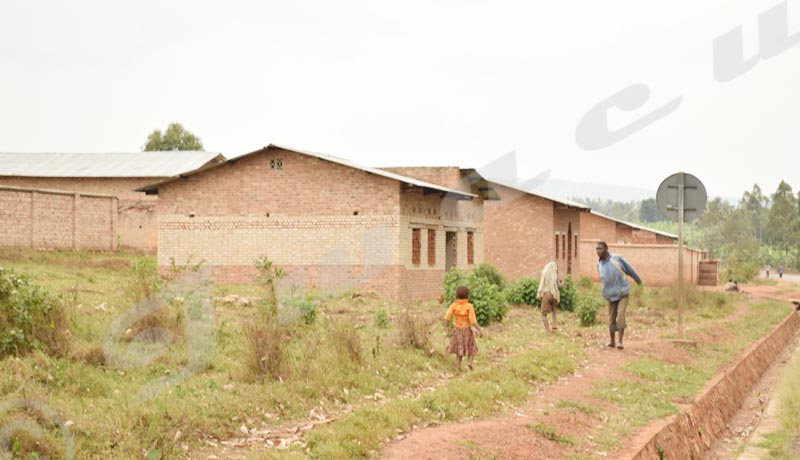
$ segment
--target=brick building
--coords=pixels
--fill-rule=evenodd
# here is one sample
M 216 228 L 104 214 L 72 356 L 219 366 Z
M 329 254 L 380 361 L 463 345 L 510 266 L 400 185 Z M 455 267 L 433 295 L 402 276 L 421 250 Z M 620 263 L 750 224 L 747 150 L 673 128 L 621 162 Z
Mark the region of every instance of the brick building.
M 120 246 L 136 250 L 154 251 L 157 245 L 156 198 L 134 190 L 156 181 L 199 169 L 224 159 L 219 153 L 205 152 L 169 152 L 104 153 L 0 153 L 0 185 L 29 189 L 66 191 L 86 195 L 116 196 L 117 211 L 115 230 L 119 236 Z
M 582 204 L 568 200 L 559 200 L 484 179 L 474 170 L 455 167 L 407 167 L 385 169 L 431 182 L 454 187 L 464 184 L 474 184 L 491 199 L 484 200 L 484 239 L 485 259 L 510 278 L 537 277 L 547 262 L 556 260 L 561 274 L 597 278 L 595 246 L 597 241 L 606 241 L 612 250 L 630 258 L 645 279 L 652 284 L 666 284 L 676 279 L 677 265 L 677 236 L 609 217 L 594 211 Z M 685 268 L 687 279 L 697 280 L 697 264 L 706 256 L 703 251 L 685 249 Z
M 255 274 L 254 261 L 264 255 L 288 272 L 283 284 L 331 290 L 354 288 L 374 290 L 384 295 L 403 299 L 430 298 L 440 295 L 444 271 L 452 266 L 467 269 L 483 261 L 484 250 L 483 204 L 486 193 L 480 190 L 480 184 L 462 183 L 449 187 L 409 177 L 390 171 L 359 166 L 343 159 L 273 145 L 223 162 L 196 173 L 161 181 L 139 190 L 158 195 L 158 265 L 163 268 L 173 260 L 179 263 L 203 260 L 212 267 L 215 280 L 226 283 L 250 282 Z

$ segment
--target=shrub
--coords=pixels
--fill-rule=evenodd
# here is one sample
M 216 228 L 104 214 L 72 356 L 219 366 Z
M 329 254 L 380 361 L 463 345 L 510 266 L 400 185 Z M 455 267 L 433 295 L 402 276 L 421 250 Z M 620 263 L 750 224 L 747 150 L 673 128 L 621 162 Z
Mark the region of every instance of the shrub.
M 591 290 L 593 285 L 593 283 L 590 277 L 584 275 L 579 278 L 577 283 L 577 287 L 583 290 Z
M 580 322 L 581 326 L 590 326 L 596 323 L 599 310 L 605 305 L 604 299 L 594 296 L 579 296 L 577 304 L 576 312 Z
M 506 285 L 505 277 L 501 274 L 497 268 L 487 262 L 483 262 L 474 268 L 471 273 L 475 276 L 483 279 L 496 286 L 502 291 Z
M 290 295 L 281 302 L 281 309 L 279 312 L 279 317 L 281 324 L 288 324 L 300 319 L 307 325 L 312 325 L 315 321 L 319 304 L 319 299 L 311 293 L 302 294 L 293 289 Z
M 429 349 L 431 328 L 435 322 L 421 316 L 411 314 L 409 310 L 403 310 L 399 316 L 397 323 L 398 327 L 399 341 L 401 345 L 426 351 Z
M 287 330 L 273 317 L 262 315 L 258 318 L 250 320 L 244 323 L 243 330 L 249 346 L 246 355 L 246 363 L 251 375 L 258 377 L 268 376 L 274 379 L 281 379 L 288 376 Z
M 558 304 L 558 308 L 563 311 L 574 311 L 576 306 L 576 302 L 578 294 L 574 284 L 570 275 L 569 275 L 564 279 L 564 283 L 560 290 L 560 299 Z
M 537 298 L 539 283 L 538 279 L 530 278 L 521 278 L 516 282 L 507 286 L 506 290 L 504 292 L 504 296 L 509 303 L 514 304 L 525 304 L 537 307 L 541 307 L 541 299 Z
M 278 297 L 277 284 L 280 279 L 284 277 L 285 273 L 283 269 L 274 265 L 266 256 L 262 256 L 255 261 L 255 266 L 257 273 L 256 278 L 259 283 L 265 290 L 265 301 L 270 310 L 276 313 L 277 309 Z
M 159 289 L 159 279 L 155 259 L 143 257 L 136 260 L 131 268 L 133 275 L 130 287 L 130 292 L 134 301 L 144 300 L 154 294 Z
M 474 306 L 478 323 L 483 327 L 494 321 L 499 322 L 503 320 L 508 310 L 508 302 L 501 289 L 484 275 L 490 270 L 486 269 L 482 272 L 473 271 L 468 274 L 454 268 L 445 274 L 444 291 L 444 298 L 448 306 L 455 300 L 455 290 L 460 285 L 464 285 L 470 288 L 470 301 Z
M 345 358 L 355 364 L 362 364 L 362 347 L 360 338 L 357 330 L 351 322 L 337 319 L 329 320 L 328 327 L 326 328 L 331 345 L 340 357 Z
M 19 276 L 0 267 L 0 358 L 10 355 L 20 355 L 37 350 L 56 356 L 63 356 L 68 349 L 67 334 L 67 320 L 62 301 L 49 295 L 24 276 Z
M 389 321 L 387 313 L 385 309 L 381 308 L 381 309 L 377 310 L 374 316 L 373 325 L 377 328 L 381 329 L 385 329 L 389 326 Z

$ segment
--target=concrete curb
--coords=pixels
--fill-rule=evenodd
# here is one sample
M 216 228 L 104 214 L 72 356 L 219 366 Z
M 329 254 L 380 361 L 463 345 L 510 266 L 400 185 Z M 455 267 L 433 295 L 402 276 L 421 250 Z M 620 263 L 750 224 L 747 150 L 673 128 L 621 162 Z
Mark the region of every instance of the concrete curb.
M 681 413 L 666 420 L 665 425 L 632 456 L 629 460 L 653 460 L 702 459 L 702 453 L 726 431 L 726 423 L 741 407 L 746 396 L 782 351 L 790 342 L 800 328 L 800 314 L 793 312 L 767 335 L 748 347 L 733 366 L 718 374 L 707 384 L 691 406 L 682 410 Z

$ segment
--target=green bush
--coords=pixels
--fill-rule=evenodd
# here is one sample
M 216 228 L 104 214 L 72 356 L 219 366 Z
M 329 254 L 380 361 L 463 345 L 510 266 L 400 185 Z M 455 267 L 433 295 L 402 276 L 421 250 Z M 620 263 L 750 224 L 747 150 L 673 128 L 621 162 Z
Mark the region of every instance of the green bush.
M 455 291 L 458 286 L 465 285 L 470 289 L 470 302 L 474 305 L 478 323 L 483 327 L 495 321 L 499 322 L 503 320 L 508 310 L 508 303 L 499 286 L 483 275 L 490 272 L 487 268 L 480 272 L 473 271 L 468 274 L 456 269 L 452 269 L 445 274 L 444 287 L 444 298 L 448 306 L 456 299 Z
M 0 358 L 11 355 L 21 355 L 35 350 L 39 350 L 55 356 L 63 356 L 67 350 L 67 322 L 63 304 L 60 299 L 51 296 L 32 283 L 28 278 L 0 268 Z
M 282 309 L 278 312 L 282 324 L 287 324 L 297 319 L 301 319 L 307 326 L 313 324 L 316 318 L 319 304 L 319 299 L 311 293 L 304 294 L 297 292 L 293 289 L 290 295 L 282 301 L 281 305 Z
M 374 316 L 373 323 L 375 327 L 380 329 L 384 329 L 388 328 L 389 322 L 387 313 L 385 309 L 381 308 L 381 309 L 377 310 Z
M 583 290 L 591 290 L 593 283 L 590 277 L 584 275 L 579 278 L 577 283 L 576 283 L 579 288 Z
M 605 303 L 602 298 L 594 296 L 578 296 L 578 300 L 577 304 L 576 313 L 579 319 L 581 326 L 591 326 L 597 322 L 598 313 Z
M 530 278 L 520 278 L 518 281 L 512 284 L 508 285 L 504 292 L 504 295 L 507 301 L 512 304 L 525 304 L 536 307 L 541 307 L 541 299 L 537 298 L 539 283 L 538 279 Z
M 560 299 L 558 304 L 558 308 L 563 311 L 569 311 L 571 312 L 575 310 L 578 293 L 570 275 L 569 275 L 564 279 L 564 283 L 560 290 Z
M 498 287 L 502 291 L 506 285 L 505 277 L 501 274 L 497 268 L 487 262 L 483 262 L 474 268 L 471 273 L 475 276 L 481 278 Z
M 133 276 L 130 287 L 130 293 L 134 301 L 138 301 L 143 300 L 153 295 L 159 289 L 159 279 L 158 272 L 155 260 L 149 257 L 143 257 L 136 260 L 132 266 Z

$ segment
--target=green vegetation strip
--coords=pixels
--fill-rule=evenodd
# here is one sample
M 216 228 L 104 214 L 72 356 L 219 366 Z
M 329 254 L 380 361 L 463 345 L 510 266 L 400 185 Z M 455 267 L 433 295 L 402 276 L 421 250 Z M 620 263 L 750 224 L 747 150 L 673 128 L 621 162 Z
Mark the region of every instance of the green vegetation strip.
M 549 382 L 572 371 L 584 355 L 582 349 L 572 341 L 561 339 L 551 347 L 525 351 L 491 368 L 479 370 L 456 378 L 438 389 L 415 400 L 398 399 L 379 406 L 362 407 L 330 428 L 316 430 L 309 435 L 308 444 L 311 458 L 340 459 L 367 458 L 388 438 L 393 438 L 398 430 L 405 431 L 416 425 L 438 422 L 459 420 L 464 418 L 489 414 L 499 410 L 496 400 L 511 404 L 521 403 L 529 396 L 530 382 Z
M 594 389 L 594 396 L 613 403 L 618 408 L 608 416 L 608 420 L 594 436 L 599 448 L 607 451 L 620 447 L 625 437 L 654 420 L 678 413 L 678 409 L 674 402 L 689 402 L 715 374 L 722 364 L 729 361 L 743 351 L 746 347 L 766 334 L 790 313 L 791 307 L 784 302 L 764 301 L 748 305 L 748 313 L 742 317 L 734 320 L 720 321 L 714 328 L 722 327 L 732 334 L 730 338 L 713 345 L 685 350 L 692 360 L 690 365 L 677 365 L 659 361 L 656 356 L 630 362 L 623 368 L 630 377 L 603 382 Z M 695 332 L 713 332 L 701 329 Z

